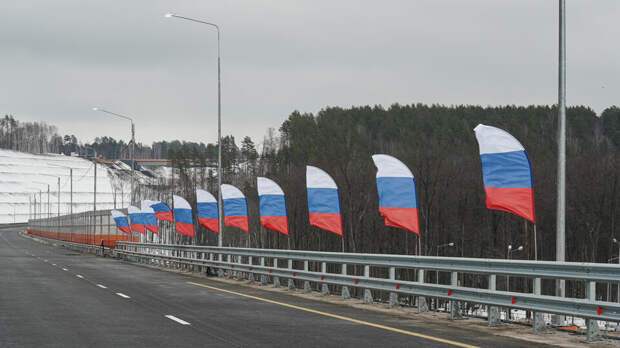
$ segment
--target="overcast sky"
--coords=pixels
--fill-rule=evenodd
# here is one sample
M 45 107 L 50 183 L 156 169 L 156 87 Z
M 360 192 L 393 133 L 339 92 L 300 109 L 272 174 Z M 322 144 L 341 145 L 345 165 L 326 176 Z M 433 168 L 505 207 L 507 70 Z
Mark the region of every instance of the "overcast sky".
M 5 0 L 0 2 L 0 114 L 13 114 L 20 120 L 38 120 L 57 125 L 61 134 L 74 134 L 84 142 L 103 135 L 126 139 L 130 136 L 128 122 L 91 111 L 96 104 L 136 118 L 137 140 L 149 144 L 154 140 L 173 139 L 212 142 L 217 139 L 217 34 L 211 27 L 163 16 L 168 11 L 217 23 L 222 27 L 223 134 L 232 134 L 238 139 L 247 134 L 260 144 L 268 127 L 278 128 L 293 110 L 315 113 L 326 106 L 426 103 L 499 105 L 553 104 L 557 102 L 557 67 L 558 1 L 437 0 L 371 1 L 320 0 L 306 1 L 264 1 L 44 0 Z M 567 0 L 567 104 L 589 105 L 598 113 L 610 105 L 620 104 L 620 0 L 591 1 Z

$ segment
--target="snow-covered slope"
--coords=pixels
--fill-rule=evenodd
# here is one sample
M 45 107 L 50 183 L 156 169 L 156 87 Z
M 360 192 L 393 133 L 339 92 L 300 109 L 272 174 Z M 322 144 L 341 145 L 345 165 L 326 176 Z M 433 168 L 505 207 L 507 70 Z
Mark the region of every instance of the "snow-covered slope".
M 37 203 L 36 215 L 47 218 L 48 208 L 51 216 L 57 215 L 59 206 L 61 215 L 70 213 L 70 195 L 71 189 L 70 176 L 70 168 L 73 168 L 73 213 L 80 212 L 93 209 L 94 186 L 94 162 L 86 159 L 55 154 L 39 155 L 0 149 L 0 223 L 24 222 L 34 214 L 33 210 L 35 198 Z M 106 209 L 127 207 L 130 196 L 130 167 L 119 161 L 97 163 L 97 209 Z M 142 181 L 147 179 L 136 170 L 136 179 Z M 58 203 L 58 178 L 60 178 L 60 207 Z M 48 185 L 50 190 L 48 207 Z

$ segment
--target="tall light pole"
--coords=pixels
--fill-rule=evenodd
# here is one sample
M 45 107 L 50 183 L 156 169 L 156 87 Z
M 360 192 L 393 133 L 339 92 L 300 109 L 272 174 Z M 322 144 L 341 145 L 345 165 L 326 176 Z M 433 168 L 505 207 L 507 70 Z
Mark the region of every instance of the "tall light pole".
M 565 262 L 565 194 L 566 172 L 566 79 L 566 61 L 565 52 L 566 46 L 565 33 L 565 0 L 559 0 L 559 48 L 558 81 L 558 148 L 557 187 L 556 235 L 556 261 Z M 556 280 L 556 296 L 564 297 L 565 293 L 565 284 L 564 280 Z
M 208 25 L 215 28 L 217 31 L 217 52 L 218 56 L 217 60 L 218 80 L 218 216 L 219 226 L 218 247 L 222 247 L 223 234 L 222 221 L 222 202 L 221 187 L 222 183 L 221 150 L 222 146 L 221 135 L 221 68 L 220 61 L 221 63 L 220 46 L 220 29 L 218 25 L 213 23 L 182 16 L 172 13 L 166 13 L 165 18 L 175 18 L 182 19 L 202 24 Z
M 134 204 L 134 180 L 135 158 L 135 125 L 133 120 L 131 117 L 109 111 L 100 107 L 93 107 L 92 110 L 95 111 L 99 111 L 111 115 L 125 119 L 130 121 L 131 125 L 131 140 L 132 144 L 131 149 L 131 161 L 132 165 L 131 172 L 131 191 L 130 198 L 131 204 Z

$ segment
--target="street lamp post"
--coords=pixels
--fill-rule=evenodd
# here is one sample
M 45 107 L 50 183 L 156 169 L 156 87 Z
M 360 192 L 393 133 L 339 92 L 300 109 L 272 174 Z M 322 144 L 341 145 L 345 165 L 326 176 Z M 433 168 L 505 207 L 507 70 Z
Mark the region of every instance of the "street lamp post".
M 512 253 L 516 252 L 521 251 L 523 250 L 523 246 L 519 246 L 518 248 L 514 249 L 513 250 L 512 245 L 510 245 L 508 246 L 507 255 L 507 259 L 510 260 L 511 258 Z M 508 276 L 506 276 L 506 291 L 509 291 L 509 285 L 510 277 Z M 511 311 L 508 307 L 507 313 L 508 315 L 508 319 L 512 318 L 511 317 Z
M 439 245 L 436 246 L 436 255 L 438 258 L 439 254 L 439 249 L 446 247 L 452 247 L 456 245 L 452 242 L 449 243 L 447 243 Z M 436 297 L 435 300 L 435 310 L 438 311 L 439 306 L 439 298 Z M 436 269 L 436 284 L 438 284 L 438 272 Z
M 518 248 L 514 249 L 513 250 L 512 245 L 510 245 L 508 246 L 507 255 L 507 259 L 509 259 L 510 261 L 512 253 L 516 252 L 521 251 L 523 250 L 523 246 L 519 246 Z M 509 281 L 510 277 L 508 276 L 507 275 L 506 290 L 509 291 Z
M 131 161 L 132 165 L 131 172 L 131 191 L 130 198 L 131 204 L 134 204 L 134 180 L 135 158 L 135 126 L 134 122 L 132 118 L 121 114 L 115 113 L 99 107 L 93 107 L 92 110 L 94 111 L 98 111 L 128 120 L 131 122 L 131 140 L 132 144 L 131 149 Z
M 215 28 L 217 31 L 217 53 L 218 57 L 217 59 L 218 81 L 218 208 L 219 224 L 218 247 L 222 247 L 223 234 L 222 221 L 222 202 L 221 187 L 222 183 L 221 150 L 222 146 L 221 135 L 221 75 L 220 32 L 220 27 L 216 24 L 204 21 L 182 16 L 172 13 L 166 13 L 165 18 L 175 18 L 182 19 L 202 24 L 208 25 Z

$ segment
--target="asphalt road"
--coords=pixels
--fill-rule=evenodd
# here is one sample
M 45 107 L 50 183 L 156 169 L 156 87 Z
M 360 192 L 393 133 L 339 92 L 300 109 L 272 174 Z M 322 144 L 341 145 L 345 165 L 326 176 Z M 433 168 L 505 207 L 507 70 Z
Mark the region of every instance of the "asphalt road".
M 532 343 L 478 332 L 452 325 L 439 325 L 417 319 L 405 320 L 391 315 L 313 300 L 278 292 L 267 291 L 143 267 L 109 258 L 96 257 L 40 243 L 19 235 L 17 229 L 0 230 L 0 347 L 224 347 L 237 346 L 292 347 L 449 347 L 469 345 L 491 347 L 537 347 Z

